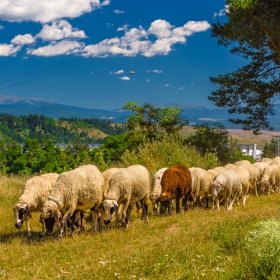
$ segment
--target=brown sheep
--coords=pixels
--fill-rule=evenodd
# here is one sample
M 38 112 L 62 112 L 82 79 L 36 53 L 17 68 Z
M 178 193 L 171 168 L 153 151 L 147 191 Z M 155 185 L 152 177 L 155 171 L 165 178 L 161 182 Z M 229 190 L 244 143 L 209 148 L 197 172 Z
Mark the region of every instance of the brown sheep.
M 165 213 L 166 209 L 168 209 L 168 214 L 171 215 L 172 199 L 176 199 L 176 213 L 178 213 L 180 209 L 179 208 L 179 202 L 182 197 L 182 205 L 185 211 L 189 210 L 188 209 L 187 200 L 194 200 L 191 194 L 192 190 L 192 183 L 191 174 L 189 170 L 185 166 L 181 164 L 177 164 L 167 169 L 164 173 L 162 177 L 161 183 L 162 187 L 162 191 L 160 195 L 156 201 L 160 201 L 161 206 L 160 213 L 163 214 Z

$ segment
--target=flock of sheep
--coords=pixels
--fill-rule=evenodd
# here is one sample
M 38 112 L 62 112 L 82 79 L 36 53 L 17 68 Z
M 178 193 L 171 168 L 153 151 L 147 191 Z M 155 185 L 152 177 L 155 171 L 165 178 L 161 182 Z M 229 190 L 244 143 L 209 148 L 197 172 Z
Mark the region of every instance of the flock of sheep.
M 15 227 L 20 229 L 26 220 L 27 236 L 31 236 L 29 221 L 32 216 L 31 212 L 41 212 L 40 219 L 42 226 L 41 236 L 53 232 L 56 224 L 60 229 L 59 238 L 62 238 L 67 227 L 72 229 L 76 226 L 83 230 L 85 223 L 85 211 L 90 209 L 95 233 L 99 225 L 109 225 L 113 215 L 121 222 L 125 229 L 130 223 L 130 216 L 134 203 L 142 212 L 142 219 L 148 224 L 148 200 L 152 202 L 155 213 L 163 215 L 167 209 L 170 216 L 174 199 L 176 203 L 176 212 L 180 212 L 180 202 L 186 212 L 190 205 L 200 207 L 208 207 L 208 199 L 212 196 L 212 208 L 219 208 L 219 204 L 223 201 L 227 210 L 231 210 L 235 201 L 243 200 L 241 205 L 245 205 L 249 192 L 255 195 L 280 191 L 280 156 L 273 159 L 264 158 L 261 162 L 252 164 L 246 160 L 207 170 L 195 167 L 187 168 L 181 164 L 159 170 L 151 177 L 149 170 L 141 165 L 133 165 L 126 168 L 111 168 L 101 173 L 95 165 L 84 165 L 70 171 L 61 174 L 51 173 L 33 177 L 26 182 L 23 193 L 14 207 Z

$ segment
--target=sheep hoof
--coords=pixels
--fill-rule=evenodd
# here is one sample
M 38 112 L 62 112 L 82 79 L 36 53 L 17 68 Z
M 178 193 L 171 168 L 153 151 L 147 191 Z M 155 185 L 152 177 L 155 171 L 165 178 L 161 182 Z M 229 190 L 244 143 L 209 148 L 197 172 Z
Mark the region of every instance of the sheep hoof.
M 45 237 L 45 234 L 40 233 L 39 238 L 41 238 Z

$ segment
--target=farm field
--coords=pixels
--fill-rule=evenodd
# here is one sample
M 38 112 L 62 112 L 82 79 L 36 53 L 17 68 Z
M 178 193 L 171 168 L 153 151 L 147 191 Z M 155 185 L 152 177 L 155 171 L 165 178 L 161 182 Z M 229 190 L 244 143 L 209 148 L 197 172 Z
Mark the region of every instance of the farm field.
M 172 216 L 160 217 L 152 216 L 150 208 L 149 224 L 145 225 L 134 211 L 130 227 L 125 231 L 116 225 L 95 235 L 91 230 L 89 222 L 84 233 L 80 235 L 77 231 L 71 236 L 65 236 L 61 242 L 56 238 L 57 232 L 44 238 L 39 238 L 40 227 L 39 214 L 35 214 L 31 222 L 32 236 L 29 241 L 26 236 L 25 225 L 20 231 L 14 227 L 13 206 L 19 197 L 27 177 L 11 177 L 1 176 L 0 183 L 0 279 L 135 279 L 256 279 L 251 273 L 244 274 L 241 269 L 243 265 L 242 252 L 242 241 L 244 237 L 258 221 L 279 217 L 279 210 L 280 194 L 255 196 L 250 196 L 247 200 L 247 206 L 239 206 L 235 204 L 232 211 L 227 213 L 222 206 L 221 211 L 200 209 L 192 210 L 177 215 L 173 212 Z

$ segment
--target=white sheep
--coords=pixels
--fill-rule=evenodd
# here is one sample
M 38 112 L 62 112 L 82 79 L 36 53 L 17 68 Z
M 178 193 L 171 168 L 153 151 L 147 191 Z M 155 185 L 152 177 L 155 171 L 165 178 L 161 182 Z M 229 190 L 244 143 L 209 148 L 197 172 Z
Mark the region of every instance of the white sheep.
M 92 216 L 95 233 L 97 230 L 97 225 L 98 215 L 97 211 L 100 204 L 101 204 L 104 193 L 104 179 L 102 174 L 95 165 L 84 165 L 70 171 L 62 173 L 58 178 L 47 200 L 43 206 L 42 213 L 42 217 L 45 221 L 47 232 L 52 233 L 54 228 L 54 224 L 57 223 L 60 225 L 60 219 L 61 221 L 61 228 L 59 237 L 62 238 L 68 218 L 73 215 L 75 210 L 83 210 L 92 209 Z M 61 220 L 62 212 L 64 214 Z
M 240 177 L 235 171 L 231 170 L 226 170 L 217 174 L 212 183 L 212 188 L 213 194 L 212 192 L 213 199 L 215 199 L 217 208 L 219 211 L 219 202 L 220 196 L 224 197 L 226 201 L 226 208 L 227 210 L 231 210 L 234 202 L 238 195 L 240 194 L 241 190 L 241 182 Z
M 54 173 L 49 173 L 38 176 L 35 176 L 28 180 L 25 185 L 23 192 L 17 203 L 15 204 L 14 209 L 15 226 L 19 229 L 21 228 L 24 221 L 26 221 L 27 231 L 27 236 L 30 237 L 31 235 L 31 231 L 29 223 L 29 218 L 31 218 L 31 212 L 39 212 L 42 208 L 50 193 L 59 175 L 60 174 Z M 42 230 L 40 234 L 41 236 L 45 236 L 45 227 L 43 222 L 42 225 Z
M 258 192 L 260 191 L 260 184 L 261 184 L 260 182 L 262 177 L 264 173 L 265 168 L 270 165 L 269 164 L 268 162 L 256 162 L 253 164 L 257 171 L 257 183 L 256 181 Z
M 263 175 L 260 181 L 261 185 L 261 186 L 260 190 L 263 194 L 266 190 L 268 195 L 270 192 L 274 192 L 274 190 L 278 192 L 279 192 L 280 184 L 280 166 L 275 164 L 273 165 L 269 165 L 269 166 L 265 168 Z
M 249 190 L 251 186 L 250 181 L 250 174 L 248 170 L 242 167 L 244 166 L 241 165 L 236 167 L 232 170 L 239 174 L 241 185 L 242 190 L 240 194 L 241 196 L 242 194 L 242 205 L 245 205 L 248 193 Z
M 103 200 L 107 198 L 107 194 L 109 187 L 109 182 L 111 178 L 114 174 L 115 173 L 121 169 L 119 168 L 110 168 L 106 170 L 102 173 L 102 174 L 104 178 L 104 196 Z
M 271 163 L 272 159 L 268 158 L 262 158 L 261 162 L 267 162 L 269 165 Z
M 191 174 L 192 182 L 192 195 L 196 201 L 199 206 L 202 206 L 202 196 L 204 196 L 206 200 L 206 208 L 208 208 L 208 194 L 210 186 L 211 181 L 210 180 L 207 171 L 201 168 L 195 167 L 190 167 L 189 170 Z
M 129 225 L 130 215 L 132 208 L 131 204 L 140 201 L 142 208 L 142 216 L 146 223 L 148 222 L 147 214 L 148 208 L 148 202 L 151 184 L 151 178 L 150 173 L 147 168 L 141 165 L 133 165 L 123 169 L 121 169 L 113 175 L 109 183 L 109 189 L 107 194 L 107 198 L 102 203 L 100 207 L 102 207 L 104 211 L 104 222 L 107 226 L 109 224 L 112 218 L 113 213 L 117 213 L 116 214 L 118 218 L 118 207 L 121 203 L 125 204 L 122 210 L 122 217 L 121 221 L 125 229 Z
M 277 156 L 276 158 L 275 156 L 269 164 L 272 165 L 280 165 L 280 156 Z
M 161 183 L 161 181 L 163 174 L 167 169 L 166 167 L 164 168 L 162 168 L 156 172 L 152 178 L 152 192 L 150 195 L 150 199 L 152 202 L 154 206 L 154 210 L 159 214 L 159 210 L 160 210 L 157 199 L 160 195 L 162 190 Z

